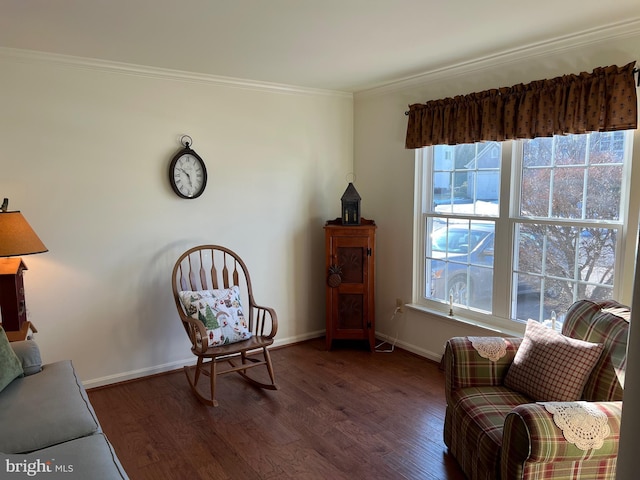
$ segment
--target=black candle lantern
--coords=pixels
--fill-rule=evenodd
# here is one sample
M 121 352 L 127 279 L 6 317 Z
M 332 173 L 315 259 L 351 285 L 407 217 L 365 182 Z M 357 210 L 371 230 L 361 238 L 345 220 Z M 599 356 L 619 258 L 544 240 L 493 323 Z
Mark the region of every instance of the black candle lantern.
M 361 220 L 360 211 L 360 204 L 361 198 L 354 186 L 350 181 L 347 188 L 341 198 L 342 210 L 342 225 L 359 225 Z

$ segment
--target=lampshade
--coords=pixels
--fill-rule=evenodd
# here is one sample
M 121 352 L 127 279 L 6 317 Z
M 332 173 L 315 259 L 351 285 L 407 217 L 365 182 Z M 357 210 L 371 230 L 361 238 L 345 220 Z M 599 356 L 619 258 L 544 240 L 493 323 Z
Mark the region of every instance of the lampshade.
M 0 212 L 0 257 L 19 256 L 47 252 L 48 250 L 20 212 L 21 211 L 15 211 L 11 212 Z

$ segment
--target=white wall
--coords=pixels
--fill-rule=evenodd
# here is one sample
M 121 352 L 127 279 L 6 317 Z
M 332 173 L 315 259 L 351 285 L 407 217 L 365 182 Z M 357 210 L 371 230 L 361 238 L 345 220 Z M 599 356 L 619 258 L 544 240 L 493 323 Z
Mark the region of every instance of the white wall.
M 253 84 L 242 85 L 184 74 L 0 50 L 0 197 L 10 197 L 10 210 L 20 210 L 50 250 L 46 254 L 23 257 L 29 269 L 25 275 L 28 316 L 38 329 L 37 339 L 46 362 L 71 358 L 86 385 L 93 386 L 179 367 L 192 359 L 186 335 L 176 315 L 170 287 L 170 273 L 177 255 L 198 243 L 219 243 L 237 251 L 249 266 L 257 302 L 275 307 L 280 320 L 277 345 L 324 334 L 324 220 L 338 216 L 347 173 L 353 171 L 353 100 L 351 95 Z M 168 184 L 168 166 L 183 133 L 192 136 L 194 150 L 205 160 L 209 176 L 207 190 L 198 200 L 178 199 Z

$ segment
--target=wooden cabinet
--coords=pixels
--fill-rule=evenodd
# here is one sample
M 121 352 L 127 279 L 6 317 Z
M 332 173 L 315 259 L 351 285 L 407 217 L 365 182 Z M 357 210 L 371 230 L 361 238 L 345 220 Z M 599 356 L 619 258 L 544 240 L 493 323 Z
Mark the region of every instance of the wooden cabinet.
M 5 331 L 20 331 L 27 320 L 23 279 L 23 272 L 28 269 L 20 257 L 0 258 L 0 302 L 1 322 Z
M 326 286 L 326 349 L 331 349 L 333 340 L 366 340 L 371 350 L 375 350 L 375 309 L 374 305 L 375 269 L 375 234 L 376 226 L 374 221 L 361 218 L 361 225 L 343 226 L 340 218 L 326 222 L 325 228 Z

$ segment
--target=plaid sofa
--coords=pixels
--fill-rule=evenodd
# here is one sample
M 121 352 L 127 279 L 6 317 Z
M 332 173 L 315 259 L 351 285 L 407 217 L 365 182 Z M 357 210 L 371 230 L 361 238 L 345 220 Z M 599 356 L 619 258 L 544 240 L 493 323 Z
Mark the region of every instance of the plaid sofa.
M 467 337 L 456 337 L 447 341 L 444 358 L 447 405 L 444 430 L 444 441 L 468 478 L 473 480 L 550 479 L 614 479 L 618 446 L 630 310 L 616 301 L 596 301 L 580 300 L 568 309 L 562 331 L 563 335 L 590 342 L 604 344 L 604 350 L 583 391 L 582 400 L 587 401 L 606 415 L 610 432 L 601 448 L 584 451 L 566 440 L 542 402 L 535 402 L 525 396 L 504 386 L 504 380 L 523 338 L 506 338 L 506 355 L 494 362 L 480 356 Z

